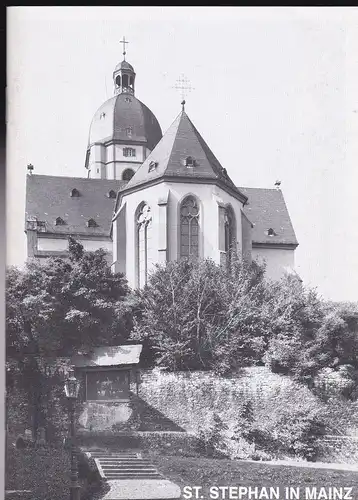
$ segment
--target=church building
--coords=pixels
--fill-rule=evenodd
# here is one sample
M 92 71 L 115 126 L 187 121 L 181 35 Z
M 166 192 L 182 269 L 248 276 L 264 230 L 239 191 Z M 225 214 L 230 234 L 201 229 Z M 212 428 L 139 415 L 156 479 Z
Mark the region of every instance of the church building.
M 51 256 L 66 256 L 68 251 L 68 238 L 70 234 L 82 243 L 86 252 L 104 247 L 114 271 L 124 272 L 132 288 L 144 286 L 155 264 L 192 256 L 211 258 L 218 263 L 227 261 L 232 249 L 245 260 L 267 261 L 267 276 L 277 280 L 286 272 L 294 272 L 294 252 L 298 244 L 286 205 L 278 182 L 273 189 L 241 187 L 235 185 L 225 167 L 221 165 L 187 114 L 184 100 L 180 112 L 164 135 L 156 116 L 135 95 L 136 74 L 132 65 L 126 61 L 124 51 L 124 60 L 116 66 L 113 73 L 114 95 L 97 109 L 91 122 L 85 164 L 87 175 L 82 178 L 33 174 L 31 164 L 27 176 L 25 230 L 27 237 L 27 258 L 45 258 Z

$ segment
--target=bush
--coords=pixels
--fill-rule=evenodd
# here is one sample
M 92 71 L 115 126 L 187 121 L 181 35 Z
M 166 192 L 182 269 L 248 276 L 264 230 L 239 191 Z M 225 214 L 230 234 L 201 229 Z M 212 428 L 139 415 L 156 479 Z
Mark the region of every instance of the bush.
M 139 432 L 134 435 L 139 437 L 139 448 L 146 452 L 151 452 L 160 453 L 161 455 L 166 454 L 178 456 L 198 456 L 200 453 L 200 448 L 197 436 L 184 432 Z
M 225 434 L 228 429 L 228 427 L 217 413 L 214 413 L 212 417 L 212 421 L 209 427 L 203 428 L 204 427 L 199 428 L 198 435 L 199 442 L 198 445 L 198 450 L 205 455 L 210 457 L 221 456 L 225 451 Z
M 307 414 L 298 411 L 293 413 L 290 415 L 285 415 L 277 422 L 279 431 L 278 440 L 282 451 L 286 451 L 290 454 L 311 461 L 315 461 L 319 451 L 318 447 L 317 438 L 323 435 L 325 430 L 323 421 L 319 417 L 314 411 L 307 415 Z

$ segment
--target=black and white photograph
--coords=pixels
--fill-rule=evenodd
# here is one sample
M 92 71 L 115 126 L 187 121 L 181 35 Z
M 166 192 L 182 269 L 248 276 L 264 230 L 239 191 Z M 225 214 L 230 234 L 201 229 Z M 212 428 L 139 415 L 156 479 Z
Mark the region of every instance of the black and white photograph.
M 358 500 L 358 7 L 118 7 L 7 6 L 6 259 L 5 282 L 5 499 L 14 500 Z

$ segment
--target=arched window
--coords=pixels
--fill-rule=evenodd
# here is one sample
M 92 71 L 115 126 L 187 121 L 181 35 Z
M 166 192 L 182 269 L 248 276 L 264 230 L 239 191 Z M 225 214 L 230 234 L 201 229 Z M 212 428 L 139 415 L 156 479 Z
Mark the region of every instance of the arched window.
M 116 83 L 119 88 L 121 85 L 121 78 L 119 74 L 116 78 Z
M 225 209 L 224 217 L 225 239 L 225 250 L 227 257 L 228 261 L 230 261 L 231 255 L 235 248 L 235 241 L 236 237 L 235 226 L 235 219 L 234 212 L 230 206 Z
M 71 193 L 71 197 L 79 197 L 80 195 L 79 191 L 75 188 L 73 189 L 72 189 Z
M 139 207 L 136 213 L 137 235 L 137 281 L 140 288 L 144 286 L 147 282 L 148 272 L 148 263 L 149 243 L 151 238 L 152 224 L 152 215 L 151 210 L 148 204 L 142 203 Z
M 135 172 L 131 169 L 125 169 L 122 175 L 122 180 L 128 181 L 133 177 L 134 173 Z
M 180 206 L 180 257 L 197 257 L 199 254 L 199 207 L 195 198 L 190 195 L 183 200 Z

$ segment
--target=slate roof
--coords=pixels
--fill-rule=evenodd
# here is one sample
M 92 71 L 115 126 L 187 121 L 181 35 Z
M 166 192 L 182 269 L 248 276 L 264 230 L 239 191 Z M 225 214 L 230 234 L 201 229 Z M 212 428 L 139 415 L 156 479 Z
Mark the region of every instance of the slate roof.
M 138 186 L 150 181 L 164 177 L 176 177 L 192 179 L 201 179 L 218 180 L 240 194 L 238 189 L 232 181 L 189 118 L 184 109 L 177 117 L 158 144 L 150 154 L 128 183 L 125 190 Z M 190 167 L 186 166 L 186 157 L 191 156 L 196 162 L 196 166 Z M 154 169 L 150 170 L 150 165 L 153 161 L 156 165 Z
M 285 244 L 298 245 L 298 243 L 284 199 L 281 190 L 275 189 L 253 188 L 239 187 L 240 191 L 248 197 L 248 201 L 244 207 L 244 213 L 253 224 L 252 239 L 253 243 Z M 271 237 L 266 233 L 271 227 L 277 235 Z
M 121 93 L 111 98 L 101 105 L 94 115 L 90 126 L 89 141 L 88 147 L 95 142 L 117 141 L 127 144 L 136 143 L 140 143 L 153 150 L 162 137 L 162 132 L 158 120 L 150 109 L 132 94 L 128 93 Z M 130 128 L 130 135 L 127 133 Z
M 30 217 L 35 217 L 45 223 L 45 232 L 64 235 L 73 234 L 93 236 L 110 236 L 111 224 L 116 199 L 108 198 L 107 193 L 111 190 L 118 192 L 128 185 L 125 181 L 113 180 L 78 178 L 32 174 L 27 176 L 26 199 L 26 220 Z M 244 213 L 253 224 L 253 243 L 283 244 L 298 245 L 293 227 L 281 190 L 271 189 L 240 187 L 237 189 L 249 199 L 244 207 Z M 99 224 L 95 227 L 87 227 L 87 221 L 92 218 Z M 80 193 L 80 197 L 71 197 L 70 193 L 75 187 Z M 56 217 L 60 217 L 65 221 L 66 225 L 55 225 Z M 271 228 L 275 231 L 276 236 L 268 236 L 267 231 Z
M 140 356 L 142 349 L 142 344 L 135 344 L 133 345 L 127 345 L 107 347 L 95 347 L 89 355 L 76 355 L 71 358 L 71 363 L 77 367 L 101 367 L 123 365 L 139 364 Z
M 90 235 L 101 236 L 110 236 L 110 231 L 115 199 L 107 197 L 107 193 L 112 189 L 116 194 L 122 186 L 126 184 L 126 181 L 64 177 L 60 176 L 37 175 L 27 175 L 26 192 L 26 203 L 25 222 L 30 217 L 36 217 L 38 221 L 45 222 L 45 233 Z M 89 219 L 95 219 L 97 227 L 87 227 L 86 223 Z M 65 225 L 55 225 L 56 217 L 60 217 L 65 221 Z M 78 189 L 80 197 L 70 197 L 72 189 Z

